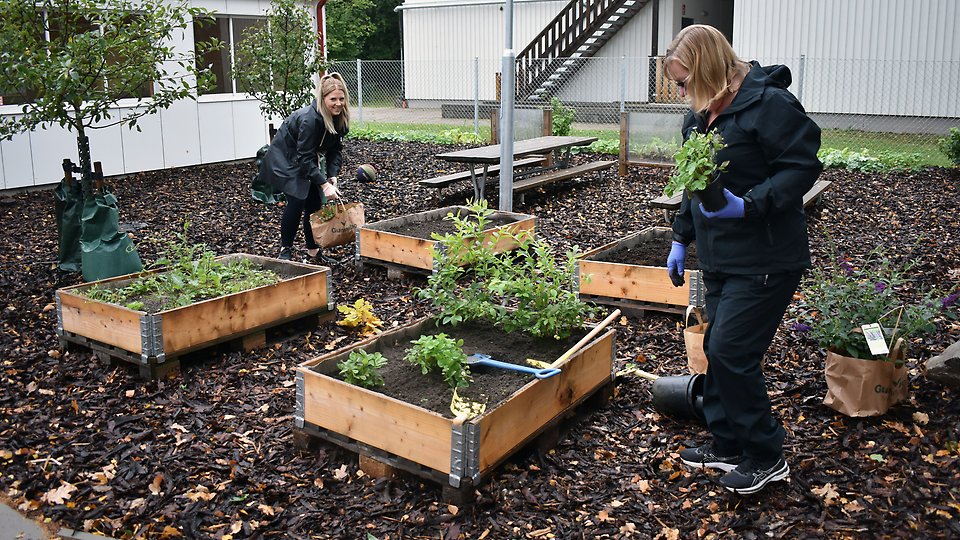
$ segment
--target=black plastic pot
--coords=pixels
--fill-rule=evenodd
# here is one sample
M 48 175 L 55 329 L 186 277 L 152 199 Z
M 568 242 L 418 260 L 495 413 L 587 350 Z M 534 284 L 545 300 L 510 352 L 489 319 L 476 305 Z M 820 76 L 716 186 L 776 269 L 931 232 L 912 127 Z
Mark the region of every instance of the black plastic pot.
M 727 203 L 726 199 L 723 193 L 724 187 L 723 183 L 720 179 L 715 177 L 705 188 L 694 193 L 700 200 L 705 210 L 712 212 L 716 212 L 722 209 Z
M 651 390 L 654 408 L 661 413 L 678 418 L 685 419 L 704 421 L 703 408 L 703 396 L 704 374 L 693 374 L 692 375 L 670 376 L 660 377 L 654 381 Z

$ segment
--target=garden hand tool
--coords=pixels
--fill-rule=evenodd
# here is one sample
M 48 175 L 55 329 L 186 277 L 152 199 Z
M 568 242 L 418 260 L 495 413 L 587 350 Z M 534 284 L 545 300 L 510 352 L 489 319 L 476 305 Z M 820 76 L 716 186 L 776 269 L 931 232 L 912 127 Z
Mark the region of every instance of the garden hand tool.
M 552 368 L 538 369 L 520 365 L 494 360 L 488 355 L 484 354 L 474 354 L 467 357 L 466 363 L 471 366 L 483 365 L 493 367 L 518 371 L 533 374 L 538 378 L 542 379 L 547 378 L 560 373 L 561 369 Z
M 602 330 L 621 314 L 620 309 L 616 309 L 597 325 L 577 343 L 551 364 L 552 367 L 555 367 L 562 363 L 578 351 Z

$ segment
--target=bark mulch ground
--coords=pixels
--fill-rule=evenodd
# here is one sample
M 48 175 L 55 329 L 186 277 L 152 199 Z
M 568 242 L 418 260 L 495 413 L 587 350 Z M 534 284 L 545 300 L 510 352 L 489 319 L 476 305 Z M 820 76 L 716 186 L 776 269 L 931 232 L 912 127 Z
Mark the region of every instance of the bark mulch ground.
M 570 427 L 550 451 L 521 450 L 478 489 L 476 503 L 459 507 L 444 503 L 440 485 L 409 476 L 391 480 L 370 478 L 359 471 L 357 455 L 330 445 L 309 453 L 293 447 L 296 365 L 355 341 L 358 336 L 330 322 L 314 329 L 281 335 L 266 347 L 250 352 L 222 352 L 190 359 L 175 378 L 157 381 L 138 380 L 135 368 L 102 366 L 91 353 L 59 351 L 54 290 L 83 281 L 78 274 L 57 271 L 53 193 L 45 190 L 0 198 L 0 312 L 3 390 L 0 400 L 0 495 L 33 518 L 48 518 L 58 525 L 121 538 L 356 538 L 360 539 L 549 538 L 947 538 L 960 536 L 960 414 L 957 392 L 924 378 L 922 362 L 960 338 L 960 324 L 938 319 L 938 331 L 910 343 L 910 398 L 880 418 L 845 418 L 822 405 L 824 352 L 785 321 L 766 358 L 766 372 L 774 409 L 786 428 L 791 478 L 749 498 L 729 494 L 715 485 L 716 475 L 684 469 L 676 452 L 706 439 L 703 428 L 660 415 L 651 405 L 649 381 L 632 376 L 618 377 L 611 404 Z M 815 256 L 824 256 L 827 234 L 855 257 L 884 244 L 901 259 L 919 259 L 916 278 L 921 286 L 955 287 L 960 280 L 960 170 L 932 169 L 914 173 L 870 174 L 830 171 L 823 175 L 835 183 L 808 217 Z M 248 188 L 254 165 L 250 161 L 144 173 L 113 181 L 124 223 L 142 225 L 134 231 L 139 252 L 146 263 L 157 259 L 157 249 L 189 221 L 192 238 L 219 253 L 277 254 L 280 209 L 251 201 Z M 532 193 L 514 211 L 537 215 L 537 233 L 559 249 L 598 247 L 642 228 L 663 224 L 661 212 L 646 205 L 663 189 L 667 171 L 633 167 L 624 179 L 609 170 Z M 346 149 L 345 172 L 365 162 L 377 165 L 381 178 L 373 185 L 342 182 L 347 197 L 365 202 L 369 222 L 461 203 L 473 192 L 467 183 L 440 191 L 420 187 L 415 180 L 452 171 L 432 155 L 450 148 L 418 143 L 349 142 Z M 649 312 L 643 317 L 627 316 L 617 322 L 617 367 L 632 363 L 657 374 L 680 374 L 686 368 L 679 315 Z M 412 294 L 423 278 L 387 279 L 384 268 L 346 264 L 333 269 L 333 286 L 338 304 L 367 298 L 388 327 L 424 317 L 429 309 Z M 353 254 L 353 245 L 329 253 L 344 260 Z

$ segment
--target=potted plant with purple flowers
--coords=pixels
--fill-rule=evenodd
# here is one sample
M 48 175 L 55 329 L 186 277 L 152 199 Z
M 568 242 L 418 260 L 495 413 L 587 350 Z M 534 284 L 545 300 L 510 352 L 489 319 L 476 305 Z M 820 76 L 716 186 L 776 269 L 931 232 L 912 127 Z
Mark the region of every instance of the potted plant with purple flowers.
M 828 388 L 824 403 L 848 416 L 868 416 L 882 414 L 891 406 L 906 397 L 907 391 L 905 360 L 907 347 L 910 339 L 936 330 L 938 321 L 956 318 L 955 308 L 960 292 L 954 291 L 948 295 L 935 291 L 920 292 L 910 273 L 917 264 L 915 260 L 899 265 L 880 248 L 873 249 L 863 260 L 855 260 L 833 248 L 830 260 L 813 270 L 811 277 L 802 289 L 797 307 L 798 315 L 793 328 L 806 333 L 826 350 L 825 371 Z M 876 334 L 879 350 L 870 347 L 867 337 Z

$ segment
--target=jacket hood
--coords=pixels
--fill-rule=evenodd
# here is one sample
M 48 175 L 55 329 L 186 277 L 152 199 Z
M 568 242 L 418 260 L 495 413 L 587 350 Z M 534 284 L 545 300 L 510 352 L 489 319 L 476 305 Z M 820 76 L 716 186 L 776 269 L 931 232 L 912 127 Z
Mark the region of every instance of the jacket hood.
M 738 111 L 753 103 L 761 97 L 767 86 L 785 89 L 792 83 L 792 76 L 789 68 L 784 65 L 761 66 L 758 62 L 752 60 L 750 69 L 745 77 L 737 96 L 724 113 Z

